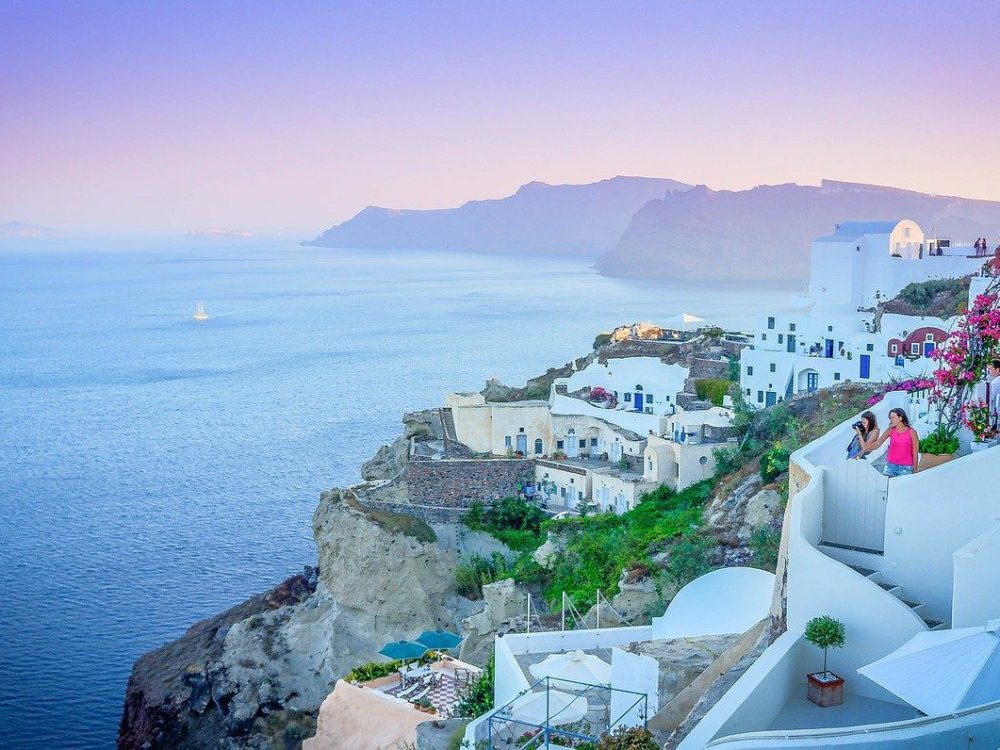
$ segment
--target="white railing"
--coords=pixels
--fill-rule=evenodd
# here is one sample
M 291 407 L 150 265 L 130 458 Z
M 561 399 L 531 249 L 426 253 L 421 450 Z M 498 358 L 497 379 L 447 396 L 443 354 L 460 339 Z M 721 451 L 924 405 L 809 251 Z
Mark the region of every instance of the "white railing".
M 884 552 L 885 522 L 889 479 L 878 471 L 866 460 L 844 460 L 824 471 L 823 542 L 847 546 L 867 551 L 880 553 Z

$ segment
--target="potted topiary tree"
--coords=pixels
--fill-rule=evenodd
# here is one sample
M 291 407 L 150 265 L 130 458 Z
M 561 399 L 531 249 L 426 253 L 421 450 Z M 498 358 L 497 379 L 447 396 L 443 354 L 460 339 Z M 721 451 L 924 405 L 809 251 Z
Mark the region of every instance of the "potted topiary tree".
M 807 674 L 808 687 L 807 696 L 810 701 L 821 707 L 839 705 L 843 703 L 843 693 L 844 679 L 827 670 L 827 650 L 832 647 L 836 648 L 843 647 L 845 640 L 845 628 L 843 623 L 828 615 L 813 618 L 806 623 L 805 636 L 807 641 L 823 649 L 824 653 L 823 671 Z

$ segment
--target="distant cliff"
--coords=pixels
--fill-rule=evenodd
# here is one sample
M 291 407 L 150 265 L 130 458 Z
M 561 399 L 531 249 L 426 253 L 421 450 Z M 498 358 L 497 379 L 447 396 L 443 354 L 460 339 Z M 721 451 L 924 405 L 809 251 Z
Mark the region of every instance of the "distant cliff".
M 636 211 L 649 201 L 690 187 L 675 180 L 620 176 L 587 185 L 550 185 L 539 182 L 528 183 L 507 198 L 468 202 L 457 208 L 434 210 L 397 210 L 370 206 L 351 219 L 326 231 L 305 245 L 370 249 L 437 249 L 489 253 L 533 253 L 597 257 L 615 247 Z
M 835 224 L 852 219 L 914 219 L 927 232 L 972 242 L 977 237 L 995 238 L 1000 230 L 1000 202 L 931 195 L 900 189 L 824 180 L 819 187 L 790 184 L 763 186 L 744 191 L 715 191 L 701 185 L 684 192 L 672 192 L 639 208 L 615 249 L 599 259 L 597 266 L 603 275 L 629 277 L 636 275 L 693 279 L 713 278 L 754 279 L 796 279 L 808 277 L 809 251 L 813 238 L 833 232 Z

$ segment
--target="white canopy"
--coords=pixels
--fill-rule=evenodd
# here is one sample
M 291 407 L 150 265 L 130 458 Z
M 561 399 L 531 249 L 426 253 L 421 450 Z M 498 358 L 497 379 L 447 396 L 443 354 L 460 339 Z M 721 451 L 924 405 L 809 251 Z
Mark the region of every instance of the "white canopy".
M 672 326 L 679 326 L 682 330 L 686 330 L 687 325 L 700 322 L 704 322 L 705 319 L 689 313 L 680 313 L 680 314 L 672 316 L 664 321 L 663 326 L 668 328 Z
M 928 715 L 940 715 L 1000 699 L 1000 619 L 990 621 L 984 626 L 918 633 L 900 648 L 879 660 L 858 669 L 859 673 L 867 677 Z
M 530 666 L 529 670 L 534 677 L 541 679 L 548 677 L 554 679 L 559 679 L 594 685 L 608 685 L 611 681 L 611 666 L 606 662 L 595 656 L 577 650 L 566 653 L 549 655 L 544 661 Z
M 549 689 L 538 692 L 531 692 L 515 700 L 512 706 L 512 718 L 532 725 L 544 725 L 547 719 L 549 725 L 554 726 L 568 724 L 581 720 L 589 709 L 587 699 L 581 695 L 577 696 L 560 691 Z

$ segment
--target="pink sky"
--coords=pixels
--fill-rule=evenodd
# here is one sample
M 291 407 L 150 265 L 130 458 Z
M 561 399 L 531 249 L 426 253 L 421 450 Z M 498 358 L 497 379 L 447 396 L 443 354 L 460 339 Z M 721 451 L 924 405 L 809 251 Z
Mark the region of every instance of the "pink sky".
M 312 236 L 370 204 L 417 208 L 451 206 L 472 198 L 499 197 L 534 179 L 555 183 L 589 182 L 618 174 L 660 176 L 732 190 L 776 182 L 817 183 L 822 176 L 1000 201 L 1000 50 L 991 31 L 1000 28 L 1000 3 L 847 2 L 619 4 L 597 3 L 507 4 L 503 3 L 351 4 L 143 3 L 66 3 L 8 0 L 0 8 L 0 220 L 18 220 L 73 231 L 176 231 L 213 226 Z

